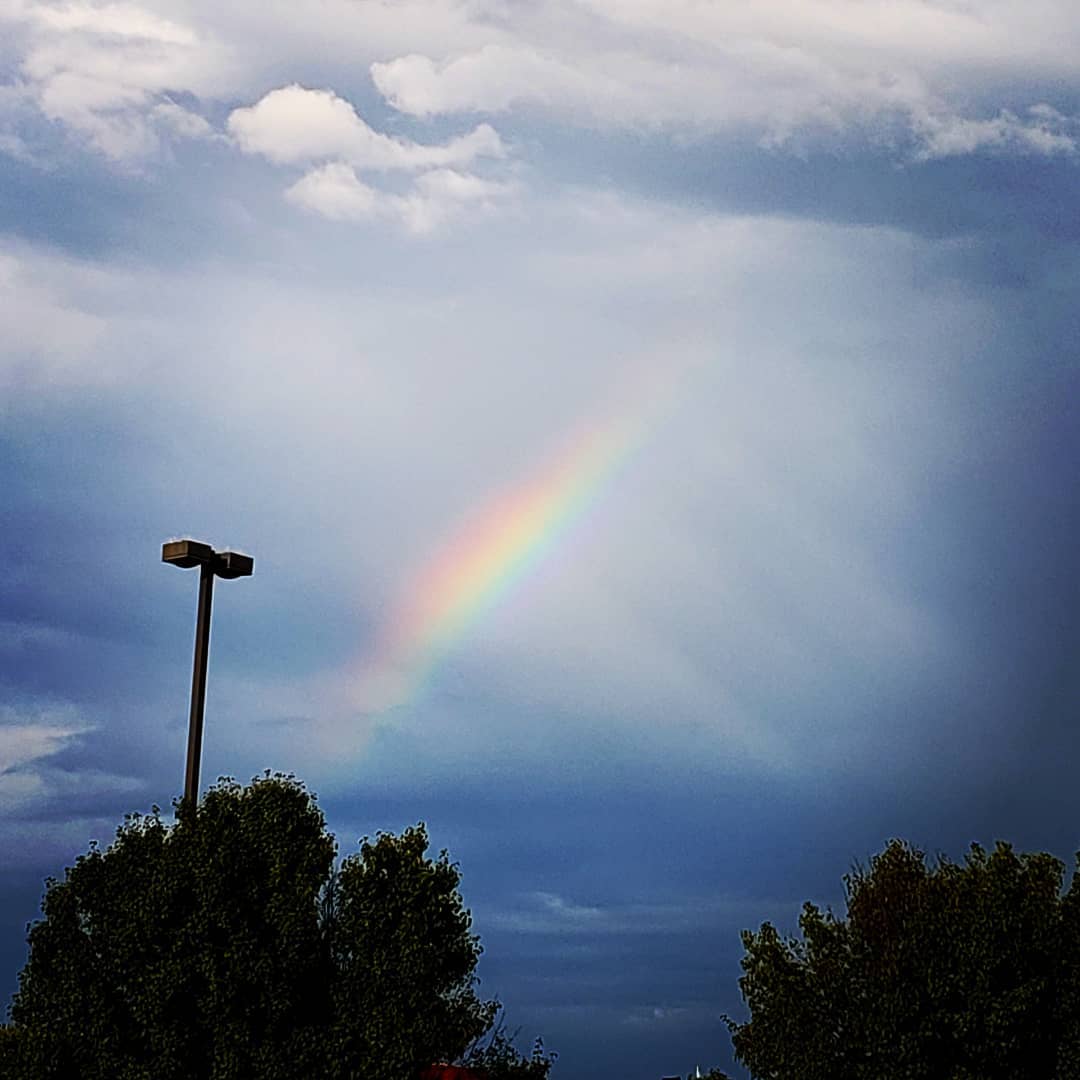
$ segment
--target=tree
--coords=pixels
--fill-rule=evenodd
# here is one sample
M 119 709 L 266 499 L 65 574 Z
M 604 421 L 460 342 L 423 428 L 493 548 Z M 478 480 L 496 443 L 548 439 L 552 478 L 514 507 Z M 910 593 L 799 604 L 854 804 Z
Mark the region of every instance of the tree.
M 991 855 L 975 844 L 961 866 L 941 857 L 934 869 L 926 866 L 924 853 L 895 840 L 870 865 L 845 876 L 846 920 L 806 903 L 799 920 L 802 938 L 784 940 L 768 922 L 756 934 L 745 930 L 740 988 L 752 1016 L 742 1025 L 728 1019 L 737 1058 L 757 1077 L 797 1080 L 924 1078 L 931 1080 L 1071 1080 L 1080 1075 L 1078 990 L 1080 929 L 1077 879 L 1062 900 L 1063 863 L 1048 854 L 1019 855 L 1001 841 Z
M 547 1080 L 551 1068 L 558 1056 L 553 1052 L 545 1052 L 542 1038 L 536 1037 L 531 1054 L 528 1059 L 516 1049 L 514 1042 L 518 1032 L 506 1035 L 503 1018 L 499 1017 L 485 1037 L 476 1039 L 462 1059 L 463 1066 L 488 1080 Z
M 0 1077 L 6 1077 L 16 1075 L 21 1068 L 20 1063 L 22 1042 L 20 1032 L 14 1026 L 0 1024 Z
M 29 930 L 29 954 L 11 1010 L 12 1025 L 0 1039 L 0 1051 L 19 1062 L 4 1075 L 91 1080 L 229 1080 L 240 1077 L 273 1080 L 403 1080 L 435 1060 L 451 1060 L 491 1026 L 497 1006 L 477 999 L 473 972 L 481 950 L 458 892 L 459 872 L 444 852 L 432 861 L 424 825 L 367 840 L 334 871 L 336 844 L 312 795 L 292 777 L 266 774 L 245 788 L 225 778 L 174 825 L 164 824 L 156 807 L 150 816 L 129 815 L 106 851 L 93 845 L 60 880 L 47 882 L 42 918 Z

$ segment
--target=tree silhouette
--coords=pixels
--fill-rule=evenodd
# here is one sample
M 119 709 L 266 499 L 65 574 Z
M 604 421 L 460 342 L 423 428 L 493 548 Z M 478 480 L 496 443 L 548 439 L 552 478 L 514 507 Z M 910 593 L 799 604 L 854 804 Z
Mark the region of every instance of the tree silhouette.
M 423 823 L 398 835 L 380 834 L 334 868 L 336 846 L 313 796 L 292 776 L 266 774 L 245 787 L 225 778 L 172 826 L 159 813 L 128 816 L 106 851 L 93 846 L 58 880 L 47 882 L 42 918 L 29 931 L 29 954 L 11 1010 L 12 1025 L 0 1030 L 0 1062 L 5 1076 L 91 1080 L 230 1080 L 243 1077 L 271 1080 L 402 1080 L 434 1061 L 454 1059 L 492 1025 L 497 1006 L 476 997 L 474 971 L 481 950 L 458 891 L 460 875 L 445 853 L 429 859 Z
M 961 866 L 942 857 L 935 868 L 927 867 L 923 852 L 895 840 L 869 866 L 845 877 L 847 916 L 844 920 L 807 902 L 799 919 L 802 938 L 783 940 L 771 924 L 744 933 L 741 988 L 752 1017 L 743 1025 L 728 1020 L 737 1057 L 757 1077 L 802 1080 L 922 1078 L 946 1080 L 1074 1080 L 1080 1073 L 1080 1034 L 1078 882 L 1061 898 L 1064 864 L 1048 854 L 1019 855 L 1001 841 L 991 855 L 975 844 Z

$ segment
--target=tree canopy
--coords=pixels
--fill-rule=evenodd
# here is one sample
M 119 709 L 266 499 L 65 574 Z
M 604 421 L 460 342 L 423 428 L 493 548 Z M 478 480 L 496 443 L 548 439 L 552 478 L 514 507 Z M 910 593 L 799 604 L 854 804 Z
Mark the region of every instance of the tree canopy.
M 549 1072 L 557 1057 L 556 1053 L 545 1051 L 542 1039 L 537 1036 L 529 1057 L 525 1057 L 517 1051 L 514 1042 L 517 1032 L 507 1036 L 501 1019 L 482 1039 L 477 1039 L 462 1060 L 466 1068 L 487 1080 L 547 1080 Z
M 740 986 L 751 1015 L 744 1025 L 729 1020 L 736 1056 L 757 1077 L 790 1080 L 900 1080 L 1051 1080 L 1080 1078 L 1080 898 L 1076 881 L 1062 898 L 1063 863 L 1048 854 L 1017 854 L 1003 841 L 989 854 L 974 844 L 961 866 L 943 857 L 929 868 L 922 851 L 895 840 L 864 869 L 858 867 L 845 878 L 847 917 L 841 919 L 806 902 L 799 921 L 802 938 L 783 939 L 769 922 L 745 933 Z
M 267 774 L 246 787 L 224 779 L 173 825 L 163 821 L 157 808 L 150 816 L 129 815 L 106 851 L 94 846 L 58 879 L 48 881 L 40 920 L 29 929 L 29 954 L 11 1010 L 12 1026 L 0 1028 L 0 1054 L 7 1058 L 5 1075 L 90 1080 L 229 1080 L 240 1077 L 273 1080 L 403 1080 L 435 1061 L 455 1061 L 492 1025 L 498 1005 L 476 997 L 474 971 L 481 949 L 458 890 L 460 872 L 445 853 L 427 858 L 428 837 L 422 823 L 397 836 L 381 832 L 334 869 L 336 846 L 313 795 L 290 776 Z

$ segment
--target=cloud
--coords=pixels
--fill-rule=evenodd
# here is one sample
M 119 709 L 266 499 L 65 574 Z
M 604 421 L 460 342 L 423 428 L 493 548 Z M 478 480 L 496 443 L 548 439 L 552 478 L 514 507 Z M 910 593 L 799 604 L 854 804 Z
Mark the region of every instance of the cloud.
M 65 7 L 38 5 L 31 6 L 27 11 L 33 21 L 52 30 L 68 32 L 81 31 L 126 40 L 152 41 L 161 44 L 190 46 L 196 42 L 196 36 L 189 28 L 158 16 L 145 8 L 127 4 L 86 4 L 72 3 Z
M 568 106 L 576 102 L 586 103 L 607 89 L 607 97 L 629 98 L 631 89 L 599 73 L 590 75 L 583 69 L 550 55 L 545 55 L 533 48 L 490 44 L 475 52 L 437 62 L 424 55 L 413 54 L 371 66 L 371 76 L 377 88 L 390 105 L 402 112 L 425 118 L 445 113 L 478 111 L 498 113 L 522 103 Z
M 86 724 L 77 722 L 73 709 L 40 709 L 29 718 L 19 711 L 7 705 L 0 710 L 0 774 L 11 773 L 39 760 L 56 754 L 73 738 L 91 729 Z
M 657 762 L 687 755 L 707 770 L 750 765 L 790 776 L 864 770 L 924 746 L 921 724 L 873 724 L 866 718 L 895 710 L 912 685 L 940 687 L 950 665 L 976 667 L 953 613 L 919 585 L 929 571 L 906 530 L 917 520 L 933 535 L 944 513 L 926 493 L 928 481 L 982 444 L 972 358 L 988 354 L 1010 314 L 959 289 L 922 288 L 911 269 L 946 258 L 951 247 L 889 231 L 697 212 L 578 187 L 554 196 L 525 191 L 525 214 L 501 216 L 469 243 L 470 276 L 456 277 L 461 249 L 435 232 L 423 258 L 390 237 L 358 289 L 355 248 L 344 229 L 259 235 L 256 255 L 163 271 L 91 268 L 24 250 L 13 256 L 14 295 L 43 298 L 26 334 L 76 309 L 105 327 L 81 355 L 87 373 L 112 364 L 127 377 L 110 391 L 108 427 L 131 428 L 130 500 L 102 513 L 161 530 L 250 543 L 264 575 L 222 601 L 220 619 L 248 604 L 244 657 L 214 676 L 220 703 L 237 666 L 251 665 L 253 685 L 237 692 L 210 752 L 252 761 L 302 745 L 313 772 L 345 778 L 370 749 L 373 724 L 353 694 L 367 645 L 421 567 L 467 512 L 529 481 L 574 434 L 605 418 L 636 364 L 673 379 L 685 354 L 702 359 L 673 419 L 649 433 L 548 560 L 450 649 L 433 682 L 434 700 L 387 717 L 386 766 L 460 772 L 476 760 L 533 760 L 554 776 L 587 767 L 563 761 L 568 745 L 610 758 L 639 753 Z M 335 161 L 314 167 L 289 194 L 317 213 L 425 227 L 425 214 L 475 212 L 500 195 L 459 170 L 423 170 L 405 190 L 376 189 L 351 166 Z M 78 438 L 62 474 L 72 490 L 93 489 Z M 248 738 L 263 717 L 296 719 L 280 739 Z M 199 464 L 212 456 L 231 466 L 208 477 Z M 206 381 L 245 392 L 202 396 Z M 508 711 L 537 718 L 506 728 Z
M 342 536 L 360 532 L 378 596 L 365 587 L 364 610 L 384 613 L 464 512 L 529 481 L 572 432 L 606 415 L 613 391 L 628 380 L 629 357 L 671 373 L 681 352 L 699 350 L 705 362 L 672 422 L 653 432 L 605 495 L 539 571 L 455 645 L 436 675 L 439 700 L 388 718 L 404 761 L 428 755 L 451 775 L 494 744 L 508 760 L 526 757 L 554 766 L 568 743 L 602 749 L 608 736 L 649 755 L 689 754 L 718 768 L 735 760 L 794 775 L 829 766 L 842 742 L 852 771 L 882 752 L 880 728 L 858 719 L 887 706 L 909 679 L 933 683 L 958 656 L 950 615 L 927 601 L 891 556 L 907 523 L 920 517 L 921 478 L 946 467 L 962 428 L 940 422 L 948 403 L 930 391 L 960 355 L 979 355 L 1000 326 L 991 310 L 963 295 L 914 288 L 910 261 L 947 249 L 882 229 L 846 229 L 788 221 L 695 214 L 575 189 L 556 208 L 529 203 L 529 257 L 505 259 L 495 253 L 521 225 L 501 220 L 479 258 L 482 286 L 464 296 L 450 289 L 445 248 L 404 272 L 409 305 L 381 310 L 383 294 L 372 295 L 351 330 L 347 295 L 321 297 L 339 315 L 320 324 L 321 362 L 289 319 L 313 325 L 319 308 L 262 294 L 262 307 L 240 306 L 230 355 L 261 357 L 260 393 L 251 407 L 251 439 L 269 422 L 300 432 L 308 398 L 335 387 L 314 435 L 336 447 L 324 464 L 337 476 L 345 461 L 379 491 L 378 462 L 389 477 L 409 476 L 426 494 L 420 503 L 388 496 L 377 528 L 351 518 L 345 486 L 333 515 Z M 347 169 L 334 169 L 342 178 L 339 213 L 389 214 Z M 328 725 L 322 747 L 367 746 L 360 706 Z M 282 406 L 268 409 L 267 357 L 280 370 Z M 544 722 L 501 726 L 510 702 Z M 846 683 L 843 704 L 836 706 L 824 684 L 835 677 Z M 364 658 L 358 634 L 355 660 L 339 673 L 346 687 Z M 411 447 L 405 433 L 420 430 L 437 455 Z M 286 361 L 301 348 L 307 360 L 300 371 Z M 443 298 L 434 310 L 421 300 L 431 289 Z M 560 313 L 557 328 L 532 305 Z M 479 686 L 487 696 L 483 707 L 470 707 Z M 781 296 L 789 318 L 774 318 Z
M 959 156 L 983 150 L 1024 152 L 1044 156 L 1076 154 L 1077 146 L 1077 132 L 1080 126 L 1076 120 L 1065 116 L 1046 103 L 1030 106 L 1024 119 L 1007 110 L 990 119 L 975 120 L 924 113 L 913 117 L 913 126 L 919 138 L 919 146 L 916 156 L 921 160 Z
M 293 202 L 332 220 L 365 220 L 376 216 L 387 208 L 389 197 L 359 180 L 353 168 L 345 163 L 331 163 L 307 174 L 286 191 L 286 197 Z
M 44 765 L 46 759 L 53 758 L 69 747 L 74 740 L 92 730 L 93 726 L 82 720 L 77 709 L 72 706 L 48 706 L 26 709 L 5 706 L 0 708 L 0 805 L 6 814 L 23 813 L 66 790 L 69 794 L 95 787 L 93 778 L 78 774 L 61 773 Z M 103 787 L 107 790 L 115 789 L 110 778 L 106 778 Z
M 143 778 L 120 775 L 96 769 L 64 770 L 39 766 L 31 770 L 23 769 L 0 773 L 0 804 L 6 813 L 32 822 L 44 816 L 55 817 L 57 809 L 66 820 L 81 814 L 87 806 L 116 805 L 130 799 L 132 795 L 144 792 L 147 786 Z M 9 840 L 10 834 L 6 827 L 4 840 Z
M 802 137 L 855 137 L 891 144 L 915 141 L 913 155 L 921 159 L 988 149 L 1033 154 L 1057 153 L 1073 147 L 1073 138 L 1038 117 L 1022 121 L 993 102 L 999 82 L 1006 85 L 1021 73 L 1050 89 L 1069 78 L 1068 47 L 1046 34 L 1046 26 L 997 4 L 988 10 L 910 0 L 885 8 L 862 9 L 815 0 L 739 5 L 641 0 L 628 4 L 596 0 L 579 6 L 552 1 L 533 8 L 530 15 L 500 19 L 501 37 L 492 41 L 484 16 L 477 16 L 477 45 L 438 54 L 413 52 L 374 63 L 370 75 L 387 102 L 403 113 L 424 118 L 453 113 L 503 113 L 524 107 L 598 129 L 633 129 L 694 137 L 735 131 L 776 147 Z M 1065 19 L 1064 39 L 1075 43 L 1080 35 L 1077 20 Z M 1046 8 L 1062 20 L 1055 3 Z
M 177 10 L 151 0 L 135 3 L 10 4 L 0 16 L 12 33 L 20 86 L 40 113 L 119 165 L 137 170 L 174 139 L 212 138 L 211 109 L 254 97 L 283 71 L 352 89 L 351 70 L 365 65 L 383 98 L 402 114 L 420 118 L 459 114 L 511 115 L 526 109 L 553 120 L 605 131 L 634 131 L 683 139 L 732 134 L 775 148 L 867 142 L 913 161 L 989 151 L 1001 154 L 1051 155 L 1075 151 L 1075 119 L 1060 113 L 1075 77 L 1071 58 L 1080 43 L 1080 22 L 1050 0 L 1022 19 L 1007 3 L 972 6 L 924 0 L 904 0 L 879 11 L 820 0 L 770 0 L 752 5 L 724 4 L 543 0 L 533 6 L 424 0 L 401 5 L 327 3 L 313 26 L 284 5 L 236 5 L 227 12 L 196 2 Z M 253 105 L 232 110 L 228 127 L 239 146 L 279 164 L 344 162 L 362 170 L 461 169 L 476 158 L 504 156 L 502 139 L 486 124 L 445 144 L 427 145 L 372 130 L 338 91 L 304 89 L 298 82 L 267 92 Z M 2 135 L 8 153 L 32 157 L 13 130 Z
M 8 133 L 0 133 L 0 152 L 20 160 L 30 160 L 30 154 L 25 142 L 18 136 Z
M 233 110 L 228 119 L 228 129 L 244 152 L 261 155 L 278 164 L 292 164 L 331 158 L 365 170 L 411 170 L 466 165 L 478 157 L 503 158 L 506 151 L 496 131 L 484 123 L 469 133 L 439 145 L 426 145 L 376 132 L 362 120 L 351 104 L 328 90 L 312 90 L 295 84 L 271 91 L 252 106 Z
M 151 116 L 179 136 L 186 138 L 212 138 L 216 134 L 208 121 L 204 117 L 166 99 L 153 106 Z
M 510 185 L 447 169 L 431 170 L 418 177 L 411 191 L 404 195 L 389 193 L 370 186 L 358 179 L 352 167 L 342 163 L 331 163 L 308 173 L 285 191 L 286 198 L 297 205 L 332 220 L 357 222 L 384 219 L 398 222 L 413 234 L 426 234 L 451 219 L 468 214 L 492 212 L 513 189 Z
M 170 95 L 180 92 L 192 94 L 219 94 L 231 77 L 227 51 L 213 38 L 140 5 L 75 3 L 62 6 L 39 4 L 16 5 L 0 15 L 0 21 L 21 30 L 26 40 L 19 72 L 23 90 L 45 117 L 57 123 L 117 164 L 134 167 L 160 150 L 162 129 L 177 137 L 205 137 L 209 125 L 171 100 Z
M 295 84 L 271 91 L 253 106 L 235 109 L 228 118 L 228 130 L 244 152 L 260 155 L 277 164 L 322 163 L 286 189 L 285 197 L 296 205 L 335 221 L 357 222 L 381 219 L 398 223 L 414 234 L 426 234 L 451 219 L 467 213 L 490 212 L 514 190 L 512 185 L 461 171 L 479 158 L 503 159 L 507 152 L 497 132 L 487 123 L 441 144 L 429 145 L 376 132 L 361 118 L 351 104 L 330 91 L 308 89 Z M 419 174 L 404 193 L 373 186 L 357 177 L 357 170 L 372 172 L 402 171 Z
M 692 889 L 675 900 L 632 901 L 615 891 L 594 904 L 579 904 L 557 893 L 541 890 L 514 897 L 514 902 L 484 913 L 484 922 L 495 928 L 516 933 L 561 938 L 568 936 L 624 936 L 637 937 L 699 932 L 740 919 L 747 924 L 767 920 L 793 926 L 797 921 L 798 902 L 767 897 L 695 895 Z
M 108 367 L 86 362 L 88 355 L 105 333 L 107 322 L 100 314 L 86 308 L 77 297 L 81 284 L 94 277 L 94 272 L 54 257 L 26 255 L 5 251 L 0 247 L 0 355 L 0 385 L 39 385 L 52 382 L 93 383 L 108 377 Z

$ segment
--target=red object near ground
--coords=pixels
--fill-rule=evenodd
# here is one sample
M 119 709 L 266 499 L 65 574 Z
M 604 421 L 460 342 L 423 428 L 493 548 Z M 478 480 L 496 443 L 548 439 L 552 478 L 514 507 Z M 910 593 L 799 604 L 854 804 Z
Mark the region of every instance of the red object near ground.
M 420 1080 L 482 1080 L 481 1074 L 463 1067 L 444 1064 L 436 1064 L 428 1067 L 420 1075 Z

